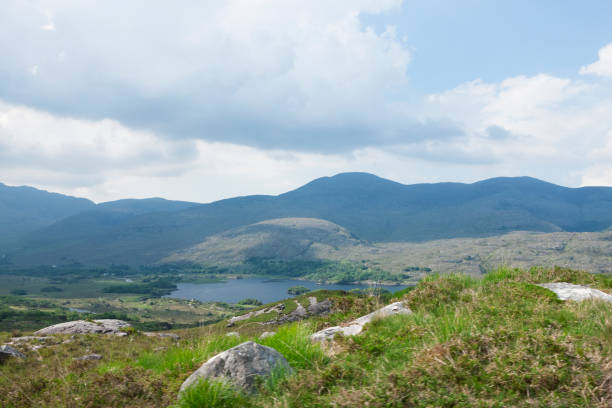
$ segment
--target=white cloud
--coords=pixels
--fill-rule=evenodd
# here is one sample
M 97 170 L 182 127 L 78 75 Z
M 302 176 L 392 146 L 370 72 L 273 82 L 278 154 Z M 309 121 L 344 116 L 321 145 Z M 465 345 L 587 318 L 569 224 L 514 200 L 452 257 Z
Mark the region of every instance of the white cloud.
M 68 1 L 58 0 L 25 2 L 18 0 L 6 0 L 0 18 L 0 36 L 21 39 L 0 44 L 3 60 L 0 77 L 11 77 L 10 83 L 0 81 L 0 92 L 5 100 L 51 112 L 95 119 L 112 118 L 128 126 L 146 128 L 173 137 L 191 137 L 263 147 L 327 151 L 347 151 L 354 147 L 375 144 L 377 134 L 399 132 L 410 119 L 394 114 L 389 108 L 385 92 L 405 85 L 410 53 L 391 26 L 381 33 L 363 24 L 360 16 L 366 13 L 382 13 L 400 6 L 401 0 L 340 0 L 336 1 L 234 0 L 220 2 L 184 1 L 179 8 L 168 2 L 111 0 L 101 3 L 90 0 Z M 39 66 L 36 81 L 29 75 L 23 75 L 24 67 Z M 51 33 L 39 27 L 56 28 Z
M 585 75 L 590 74 L 599 76 L 612 78 L 612 43 L 607 45 L 599 50 L 599 60 L 587 66 L 583 66 L 580 70 L 580 74 Z
M 493 172 L 502 169 L 513 175 L 532 175 L 567 185 L 575 185 L 593 182 L 594 178 L 583 177 L 595 163 L 612 159 L 612 155 L 602 156 L 602 146 L 609 144 L 612 127 L 612 95 L 609 84 L 595 82 L 587 84 L 581 81 L 542 74 L 529 77 L 523 76 L 508 78 L 498 83 L 485 83 L 479 80 L 466 83 L 443 93 L 428 96 L 423 115 L 430 117 L 442 117 L 458 124 L 464 130 L 465 136 L 445 144 L 439 151 L 442 157 L 462 159 L 478 163 L 488 159 L 492 162 L 490 176 L 498 175 Z M 502 137 L 492 137 L 491 129 L 503 129 Z

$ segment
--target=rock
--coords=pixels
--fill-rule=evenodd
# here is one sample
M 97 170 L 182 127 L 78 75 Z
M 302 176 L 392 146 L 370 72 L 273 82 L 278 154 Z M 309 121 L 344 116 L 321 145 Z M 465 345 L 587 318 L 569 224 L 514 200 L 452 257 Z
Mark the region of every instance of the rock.
M 37 331 L 33 334 L 109 334 L 128 335 L 120 329 L 131 327 L 131 325 L 125 321 L 113 319 L 101 319 L 92 321 L 80 320 L 62 323 L 50 326 Z
M 319 316 L 328 314 L 331 312 L 332 304 L 330 300 L 326 299 L 320 302 L 317 302 L 315 297 L 309 298 L 310 304 L 308 308 L 308 314 Z
M 248 392 L 255 391 L 256 378 L 270 375 L 273 370 L 279 366 L 284 368 L 289 371 L 292 371 L 284 356 L 272 348 L 260 345 L 252 341 L 248 341 L 214 356 L 205 363 L 186 380 L 181 386 L 180 390 L 181 392 L 201 379 L 206 378 L 214 378 L 227 380 L 236 386 L 244 389 Z
M 46 336 L 42 337 L 36 336 L 24 336 L 20 337 L 15 337 L 11 338 L 11 342 L 14 343 L 18 343 L 35 341 L 44 342 L 48 341 L 52 339 L 52 337 Z
M 230 337 L 240 337 L 240 336 L 238 332 L 229 332 L 225 334 L 227 335 L 225 336 Z
M 324 329 L 311 335 L 311 340 L 315 341 L 332 340 L 335 334 L 338 333 L 347 336 L 357 335 L 362 331 L 364 326 L 375 318 L 382 318 L 399 314 L 411 314 L 412 312 L 404 306 L 402 302 L 395 302 L 380 309 L 374 312 L 354 320 L 343 326 L 335 326 Z
M 74 358 L 74 360 L 89 361 L 97 360 L 101 360 L 102 359 L 102 355 L 98 354 L 90 354 L 80 357 Z
M 538 286 L 548 289 L 555 293 L 559 299 L 563 300 L 582 301 L 588 299 L 600 299 L 608 302 L 612 302 L 612 296 L 602 291 L 585 286 L 562 282 L 550 283 L 538 284 Z
M 0 362 L 3 362 L 9 358 L 13 357 L 16 358 L 25 358 L 25 355 L 14 348 L 8 345 L 3 345 L 1 346 L 0 347 Z
M 271 307 L 262 309 L 255 311 L 253 311 L 243 315 L 233 317 L 228 320 L 227 327 L 231 327 L 237 322 L 249 319 L 249 318 L 258 316 L 262 314 L 273 312 L 281 313 L 285 306 L 283 303 L 281 303 Z
M 275 332 L 271 332 L 265 331 L 267 332 L 263 332 L 259 337 L 259 339 L 263 339 L 274 336 L 277 333 Z
M 146 336 L 151 337 L 170 338 L 171 338 L 178 341 L 180 338 L 181 337 L 176 334 L 172 333 L 166 333 L 148 332 L 147 332 L 142 333 Z

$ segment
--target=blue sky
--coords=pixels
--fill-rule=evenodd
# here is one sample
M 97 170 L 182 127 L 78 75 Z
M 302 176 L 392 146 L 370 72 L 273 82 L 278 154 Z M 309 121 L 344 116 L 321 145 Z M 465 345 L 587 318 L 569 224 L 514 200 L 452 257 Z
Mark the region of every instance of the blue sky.
M 527 175 L 567 186 L 612 185 L 612 3 L 607 1 L 455 1 L 347 0 L 327 1 L 267 0 L 183 1 L 179 6 L 165 1 L 4 0 L 0 6 L 0 181 L 10 185 L 29 185 L 101 201 L 120 198 L 157 196 L 204 202 L 237 195 L 282 193 L 318 177 L 349 171 L 364 171 L 405 183 L 449 181 L 472 182 L 490 177 Z
M 399 37 L 406 37 L 409 44 L 414 48 L 413 61 L 407 71 L 413 88 L 421 92 L 439 92 L 453 87 L 460 83 L 479 78 L 488 82 L 496 82 L 512 76 L 545 73 L 566 77 L 577 76 L 576 68 L 593 58 L 601 47 L 612 40 L 612 2 L 604 0 L 571 1 L 567 0 L 498 0 L 494 1 L 480 0 L 455 1 L 451 0 L 432 0 L 428 1 L 405 1 L 400 9 L 376 15 L 367 15 L 363 20 L 380 30 L 390 24 L 396 25 Z

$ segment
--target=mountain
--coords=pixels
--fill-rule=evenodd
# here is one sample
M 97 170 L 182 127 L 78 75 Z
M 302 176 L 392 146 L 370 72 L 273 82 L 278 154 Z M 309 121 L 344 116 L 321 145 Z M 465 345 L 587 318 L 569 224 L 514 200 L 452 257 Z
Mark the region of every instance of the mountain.
M 90 200 L 53 193 L 25 186 L 17 187 L 8 186 L 0 183 L 0 247 L 16 240 L 34 231 L 52 224 L 62 219 L 86 210 L 95 208 L 95 204 Z
M 207 238 L 204 242 L 189 248 L 179 251 L 164 259 L 163 262 L 190 261 L 195 263 L 220 265 L 235 264 L 245 261 L 250 258 L 270 258 L 288 260 L 312 260 L 321 258 L 319 253 L 346 247 L 354 247 L 360 244 L 359 240 L 343 228 L 333 223 L 319 219 L 307 218 L 283 218 L 264 221 L 230 230 Z
M 56 239 L 61 240 L 63 236 L 68 235 L 72 238 L 83 238 L 93 233 L 98 234 L 110 229 L 121 221 L 125 221 L 132 216 L 155 212 L 163 212 L 183 210 L 198 204 L 189 202 L 165 200 L 161 198 L 139 199 L 126 199 L 96 204 L 90 200 L 49 192 L 26 186 L 17 187 L 7 186 L 0 182 L 0 253 L 3 254 L 16 246 L 21 239 L 36 239 L 37 231 L 49 227 L 47 231 L 52 233 Z M 66 223 L 57 223 L 64 219 Z
M 136 215 L 154 212 L 160 212 L 177 211 L 192 207 L 199 204 L 197 203 L 181 201 L 173 201 L 160 198 L 150 198 L 146 199 L 123 199 L 115 201 L 104 202 L 97 205 L 96 210 L 103 211 L 113 211 Z
M 152 212 L 141 214 L 102 214 L 98 212 L 83 213 L 67 218 L 39 231 L 22 241 L 20 249 L 10 254 L 10 260 L 19 264 L 79 262 L 90 264 L 146 264 L 156 262 L 172 253 L 201 243 L 208 237 L 222 232 L 267 220 L 282 218 L 317 218 L 337 224 L 361 239 L 373 242 L 418 242 L 444 238 L 493 236 L 516 230 L 549 232 L 562 231 L 602 231 L 612 225 L 612 187 L 567 188 L 528 177 L 490 179 L 470 184 L 446 183 L 405 185 L 364 173 L 344 173 L 315 180 L 295 190 L 276 196 L 250 196 L 228 199 L 170 212 Z

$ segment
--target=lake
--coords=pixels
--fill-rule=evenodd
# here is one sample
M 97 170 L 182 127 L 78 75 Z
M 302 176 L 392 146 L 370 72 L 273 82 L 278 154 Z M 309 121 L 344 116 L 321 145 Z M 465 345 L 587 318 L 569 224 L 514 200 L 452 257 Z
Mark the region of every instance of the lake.
M 265 304 L 291 297 L 287 292 L 288 288 L 295 286 L 303 286 L 312 290 L 337 290 L 366 289 L 373 286 L 365 284 L 318 284 L 312 281 L 308 281 L 289 279 L 243 278 L 245 279 L 230 279 L 216 283 L 177 283 L 177 290 L 165 297 L 170 297 L 190 300 L 195 299 L 204 302 L 216 301 L 230 303 L 236 303 L 247 298 L 255 298 Z M 400 290 L 406 287 L 405 285 L 378 285 L 392 292 Z

